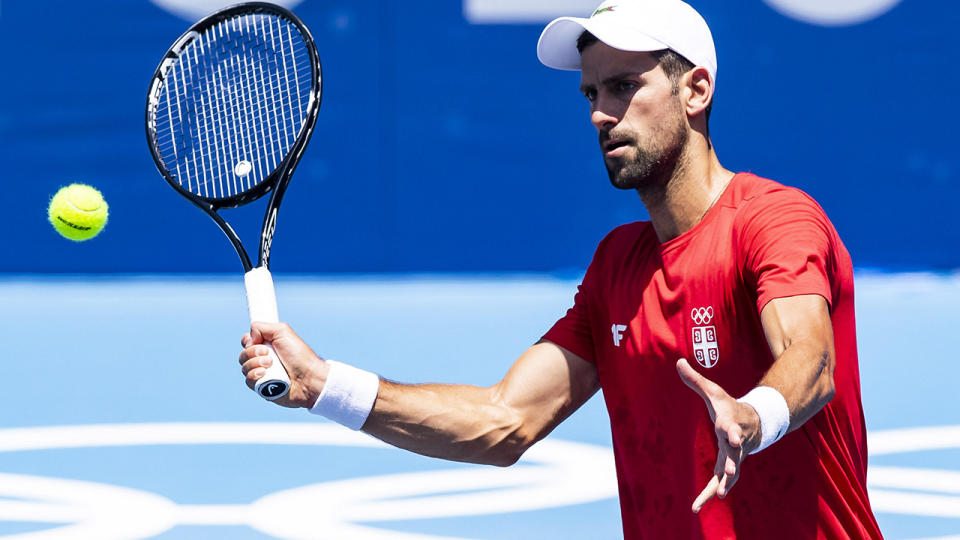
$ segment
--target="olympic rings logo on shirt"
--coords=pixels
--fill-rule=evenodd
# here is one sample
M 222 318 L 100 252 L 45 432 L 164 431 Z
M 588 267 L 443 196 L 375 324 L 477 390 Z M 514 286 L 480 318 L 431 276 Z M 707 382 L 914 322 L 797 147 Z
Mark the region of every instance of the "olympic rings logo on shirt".
M 695 308 L 691 311 L 691 317 L 696 324 L 700 325 L 704 324 L 708 324 L 712 319 L 714 314 L 712 306 L 705 307 Z

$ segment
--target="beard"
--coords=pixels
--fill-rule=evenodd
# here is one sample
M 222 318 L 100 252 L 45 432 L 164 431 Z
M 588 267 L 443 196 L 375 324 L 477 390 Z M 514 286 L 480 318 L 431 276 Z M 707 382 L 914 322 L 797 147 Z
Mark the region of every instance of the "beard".
M 677 169 L 687 143 L 688 137 L 682 118 L 678 113 L 673 122 L 656 130 L 650 137 L 643 139 L 635 132 L 627 130 L 619 131 L 615 129 L 600 135 L 601 149 L 607 140 L 614 139 L 624 141 L 631 150 L 620 156 L 603 157 L 611 184 L 618 189 L 646 191 L 665 186 Z

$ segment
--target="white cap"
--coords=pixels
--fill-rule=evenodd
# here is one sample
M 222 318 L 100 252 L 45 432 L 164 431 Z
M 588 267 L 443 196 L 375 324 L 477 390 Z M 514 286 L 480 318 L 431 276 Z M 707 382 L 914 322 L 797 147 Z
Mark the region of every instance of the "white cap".
M 702 16 L 688 4 L 680 0 L 607 0 L 598 7 L 589 18 L 563 17 L 554 20 L 545 27 L 538 41 L 537 52 L 539 60 L 548 67 L 564 70 L 581 70 L 581 58 L 576 46 L 577 40 L 584 30 L 588 31 L 610 47 L 625 51 L 645 52 L 671 49 L 697 66 L 704 67 L 715 81 L 717 68 L 716 54 L 711 31 Z

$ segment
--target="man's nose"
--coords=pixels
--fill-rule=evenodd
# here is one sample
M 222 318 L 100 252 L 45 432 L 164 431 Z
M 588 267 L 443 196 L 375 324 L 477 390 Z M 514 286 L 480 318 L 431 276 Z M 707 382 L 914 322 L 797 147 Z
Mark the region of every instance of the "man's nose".
M 591 122 L 598 131 L 607 131 L 613 127 L 618 123 L 618 118 L 608 113 L 597 103 L 591 112 Z

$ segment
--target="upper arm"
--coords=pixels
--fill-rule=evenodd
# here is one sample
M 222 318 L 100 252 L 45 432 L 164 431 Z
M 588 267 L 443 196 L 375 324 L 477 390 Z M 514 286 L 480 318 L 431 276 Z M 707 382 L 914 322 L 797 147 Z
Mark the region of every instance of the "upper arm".
M 833 354 L 833 335 L 829 307 L 825 298 L 816 293 L 771 299 L 760 313 L 762 327 L 774 358 L 778 358 L 792 344 L 799 340 L 808 340 L 819 344 Z
M 514 411 L 521 419 L 521 436 L 531 444 L 545 436 L 597 392 L 599 385 L 596 367 L 575 354 L 551 342 L 544 340 L 529 348 L 514 364 L 503 379 L 493 387 L 493 401 Z
M 784 189 L 758 197 L 746 204 L 738 215 L 738 232 L 739 255 L 746 283 L 756 288 L 756 308 L 763 312 L 770 301 L 805 295 L 821 295 L 829 305 L 834 301 L 832 277 L 835 266 L 835 251 L 838 240 L 832 226 L 820 207 L 806 195 L 796 190 Z
M 825 391 L 831 388 L 834 357 L 831 306 L 834 301 L 836 258 L 839 241 L 833 228 L 822 209 L 808 196 L 797 189 L 776 189 L 754 199 L 740 211 L 739 243 L 746 282 L 756 288 L 756 300 L 764 333 L 775 361 L 761 382 L 783 390 L 793 388 L 803 393 L 802 389 L 814 385 Z

